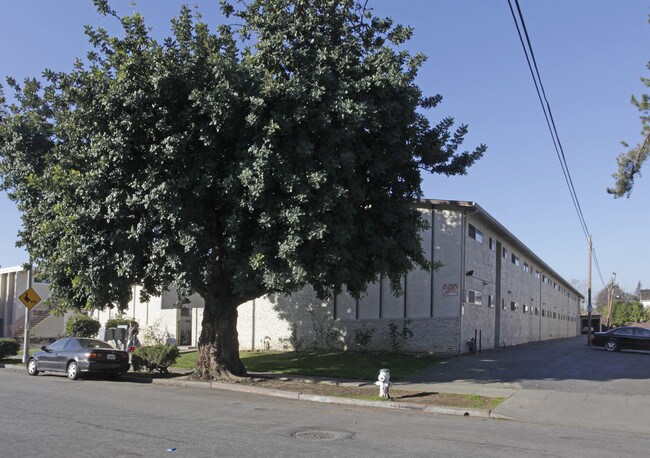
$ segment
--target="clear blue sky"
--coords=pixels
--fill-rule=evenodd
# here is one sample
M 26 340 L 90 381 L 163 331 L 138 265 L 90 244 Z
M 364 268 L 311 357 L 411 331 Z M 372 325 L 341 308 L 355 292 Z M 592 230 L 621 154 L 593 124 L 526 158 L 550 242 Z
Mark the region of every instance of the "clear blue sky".
M 506 0 L 369 0 L 376 13 L 415 27 L 415 36 L 407 48 L 424 53 L 429 57 L 419 76 L 419 84 L 429 96 L 440 92 L 445 101 L 429 114 L 433 122 L 447 115 L 471 126 L 465 145 L 470 149 L 480 143 L 488 144 L 488 154 L 463 177 L 424 176 L 423 189 L 427 198 L 476 201 L 567 280 L 586 281 L 588 274 L 588 248 L 547 128 Z M 598 262 L 605 282 L 616 272 L 619 285 L 631 293 L 639 282 L 650 289 L 650 245 L 648 241 L 650 176 L 638 178 L 631 198 L 614 199 L 604 191 L 613 184 L 616 156 L 623 151 L 621 139 L 636 145 L 640 138 L 639 114 L 630 103 L 630 95 L 643 93 L 640 76 L 650 77 L 646 66 L 650 58 L 650 25 L 647 21 L 650 5 L 648 0 L 519 0 L 582 210 L 593 239 Z M 0 77 L 40 76 L 42 69 L 69 70 L 75 57 L 83 57 L 90 48 L 83 33 L 83 25 L 90 24 L 116 30 L 116 21 L 97 15 L 90 1 L 23 0 L 0 2 Z M 14 205 L 4 194 L 0 196 L 0 266 L 18 265 L 28 260 L 24 250 L 14 247 L 21 219 Z M 135 7 L 125 0 L 110 2 L 121 15 L 140 10 L 158 38 L 169 35 L 169 19 L 178 12 L 180 1 L 138 0 Z M 217 1 L 198 1 L 206 22 L 217 24 Z M 593 296 L 604 286 L 594 266 Z

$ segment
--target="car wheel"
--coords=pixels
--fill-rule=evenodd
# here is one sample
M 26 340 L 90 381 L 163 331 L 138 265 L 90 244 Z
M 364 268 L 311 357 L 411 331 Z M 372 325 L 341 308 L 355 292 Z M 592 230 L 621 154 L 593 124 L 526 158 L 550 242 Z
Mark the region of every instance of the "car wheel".
M 29 375 L 34 376 L 38 375 L 39 373 L 36 360 L 32 358 L 28 361 L 27 366 L 27 371 Z
M 67 371 L 67 375 L 70 380 L 77 380 L 79 377 L 79 373 L 78 364 L 73 361 L 68 364 Z
M 610 352 L 618 351 L 619 349 L 618 343 L 617 343 L 616 339 L 610 339 L 606 342 L 605 347 L 605 349 Z

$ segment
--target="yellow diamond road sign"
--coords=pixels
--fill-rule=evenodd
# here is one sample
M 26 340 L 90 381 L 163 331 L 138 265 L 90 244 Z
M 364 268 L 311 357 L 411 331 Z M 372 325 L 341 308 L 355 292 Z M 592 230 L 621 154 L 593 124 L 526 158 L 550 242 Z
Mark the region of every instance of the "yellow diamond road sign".
M 29 288 L 28 290 L 23 293 L 19 296 L 20 301 L 30 310 L 41 301 L 41 299 L 33 288 Z

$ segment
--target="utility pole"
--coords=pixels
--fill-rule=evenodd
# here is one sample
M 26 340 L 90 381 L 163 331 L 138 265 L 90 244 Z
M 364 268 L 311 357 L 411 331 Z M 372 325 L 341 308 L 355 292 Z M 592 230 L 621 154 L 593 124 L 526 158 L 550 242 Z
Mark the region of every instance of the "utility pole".
M 588 338 L 587 345 L 591 347 L 592 333 L 592 308 L 591 297 L 592 265 L 592 237 L 590 233 L 589 238 L 589 247 L 588 280 L 588 301 L 587 305 L 588 319 L 588 333 L 587 331 Z
M 615 291 L 614 288 L 615 288 L 616 280 L 616 274 L 614 271 L 610 286 L 608 290 L 608 308 L 607 325 L 608 329 L 610 326 L 611 318 L 612 304 Z

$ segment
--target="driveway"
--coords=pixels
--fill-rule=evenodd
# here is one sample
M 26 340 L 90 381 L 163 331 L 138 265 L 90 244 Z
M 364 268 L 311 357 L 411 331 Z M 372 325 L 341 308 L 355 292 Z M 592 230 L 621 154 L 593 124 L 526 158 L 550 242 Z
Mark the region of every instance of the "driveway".
M 428 386 L 433 389 L 442 384 L 448 385 L 491 388 L 506 393 L 505 388 L 514 388 L 507 400 L 494 411 L 504 417 L 529 422 L 577 427 L 605 428 L 611 430 L 640 432 L 647 435 L 650 431 L 650 352 L 626 351 L 610 353 L 601 348 L 587 346 L 587 335 L 573 338 L 534 343 L 485 351 L 480 354 L 467 355 L 449 359 L 404 379 L 400 379 L 401 383 Z M 607 421 L 602 420 L 606 413 Z
M 484 351 L 480 353 L 456 357 L 442 362 L 402 380 L 408 383 L 440 383 L 461 382 L 502 385 L 526 389 L 552 390 L 566 392 L 585 392 L 607 394 L 650 395 L 650 353 L 646 352 L 626 351 L 610 353 L 599 347 L 587 346 L 587 335 L 571 338 L 533 343 Z

